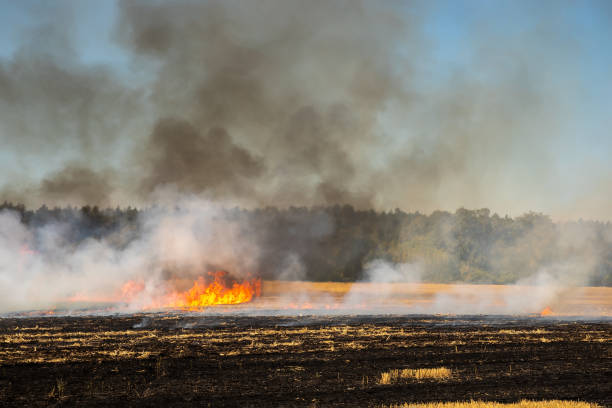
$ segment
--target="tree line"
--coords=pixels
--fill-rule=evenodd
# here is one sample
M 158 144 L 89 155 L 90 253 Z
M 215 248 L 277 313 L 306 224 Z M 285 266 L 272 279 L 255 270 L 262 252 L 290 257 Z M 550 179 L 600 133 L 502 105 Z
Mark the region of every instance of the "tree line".
M 592 221 L 553 222 L 548 215 L 531 212 L 514 218 L 493 214 L 487 209 L 470 210 L 462 208 L 454 212 L 436 211 L 428 215 L 419 212 L 358 210 L 349 205 L 250 209 L 234 208 L 222 210 L 226 219 L 248 226 L 261 247 L 260 272 L 264 278 L 283 278 L 322 281 L 356 281 L 364 279 L 364 272 L 372 261 L 381 259 L 393 264 L 417 264 L 423 281 L 445 283 L 458 282 L 506 284 L 529 278 L 543 271 L 570 282 L 599 286 L 612 286 L 612 223 Z M 121 229 L 123 239 L 115 245 L 125 245 L 139 236 L 141 225 L 139 221 L 152 209 L 83 207 L 49 208 L 45 205 L 34 211 L 22 205 L 3 202 L 0 209 L 17 212 L 25 225 L 34 229 L 55 221 L 69 226 L 66 232 L 68 240 L 77 243 L 87 238 L 102 239 Z M 287 274 L 286 269 L 297 269 L 294 273 Z

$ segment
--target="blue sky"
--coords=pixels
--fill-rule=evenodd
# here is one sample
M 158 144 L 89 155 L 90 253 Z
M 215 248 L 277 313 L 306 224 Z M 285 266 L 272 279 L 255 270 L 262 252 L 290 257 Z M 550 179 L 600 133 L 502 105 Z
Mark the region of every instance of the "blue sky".
M 508 120 L 524 121 L 514 130 L 528 134 L 520 143 L 509 142 L 507 152 L 499 156 L 505 164 L 492 173 L 477 195 L 478 199 L 449 200 L 449 206 L 490 207 L 499 212 L 513 215 L 531 209 L 552 214 L 557 218 L 612 218 L 612 160 L 608 159 L 612 151 L 612 105 L 611 101 L 612 89 L 612 3 L 605 1 L 467 1 L 397 2 L 390 4 L 400 19 L 418 23 L 419 43 L 427 45 L 428 53 L 415 55 L 409 45 L 414 39 L 399 40 L 396 45 L 398 73 L 402 74 L 401 58 L 412 59 L 415 70 L 405 77 L 412 89 L 425 95 L 424 105 L 439 106 L 451 87 L 461 84 L 470 92 L 474 90 L 504 106 L 504 97 L 494 93 L 513 92 L 512 81 L 524 81 L 527 95 L 535 87 L 534 98 L 542 98 L 533 112 L 508 113 Z M 0 8 L 0 64 L 9 64 L 32 31 L 44 24 L 65 24 L 78 63 L 85 67 L 103 66 L 119 81 L 130 87 L 155 73 L 153 63 L 148 73 L 134 67 L 134 54 L 117 41 L 115 34 L 119 8 L 114 1 L 19 1 L 1 0 Z M 5 178 L 14 176 L 14 166 L 22 166 L 31 182 L 73 158 L 60 152 L 52 161 L 13 147 L 10 141 L 3 146 L 0 186 L 11 184 Z M 395 149 L 423 128 L 405 122 L 402 105 L 381 114 L 382 127 Z M 473 174 L 496 164 L 484 162 L 467 169 L 465 178 L 456 182 L 443 180 L 439 189 L 451 192 L 472 181 Z M 390 194 L 393 199 L 383 196 L 377 201 L 381 207 L 402 204 L 401 197 Z M 442 197 L 417 209 L 406 203 L 407 209 L 431 210 L 445 201 Z M 146 105 L 141 119 L 143 128 L 150 125 Z M 477 104 L 471 114 L 488 113 Z M 381 147 L 380 158 L 386 157 L 388 151 Z

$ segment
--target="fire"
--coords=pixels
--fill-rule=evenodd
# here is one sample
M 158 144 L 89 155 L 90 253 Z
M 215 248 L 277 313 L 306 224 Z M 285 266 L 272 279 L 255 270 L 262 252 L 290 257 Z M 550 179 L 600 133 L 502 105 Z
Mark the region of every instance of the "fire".
M 261 295 L 261 282 L 260 278 L 247 279 L 241 282 L 234 280 L 226 271 L 216 271 L 200 277 L 195 281 L 189 290 L 182 292 L 170 289 L 174 285 L 168 280 L 161 291 L 151 297 L 142 295 L 147 285 L 143 280 L 133 280 L 127 281 L 112 294 L 104 295 L 97 295 L 90 293 L 77 293 L 65 299 L 66 303 L 83 302 L 129 304 L 136 301 L 143 310 L 174 308 L 189 310 L 195 310 L 216 305 L 228 305 L 246 303 Z
M 549 307 L 545 307 L 540 313 L 541 316 L 549 316 L 553 314 L 553 312 L 551 308 Z
M 129 302 L 130 301 L 137 297 L 138 294 L 144 290 L 145 286 L 144 281 L 127 281 L 121 288 L 119 298 L 123 301 Z
M 237 304 L 249 302 L 255 297 L 261 296 L 261 280 L 257 278 L 253 279 L 248 279 L 240 283 L 231 279 L 226 271 L 217 271 L 207 273 L 212 280 L 200 277 L 194 283 L 193 287 L 187 291 L 182 293 L 177 293 L 172 296 L 174 299 L 165 306 L 194 310 L 215 305 L 224 305 Z

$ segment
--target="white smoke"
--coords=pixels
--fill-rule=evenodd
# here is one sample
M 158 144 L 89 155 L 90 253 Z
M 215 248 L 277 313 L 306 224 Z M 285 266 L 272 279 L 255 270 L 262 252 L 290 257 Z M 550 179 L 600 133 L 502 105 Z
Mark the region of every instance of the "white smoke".
M 232 219 L 219 203 L 200 198 L 182 196 L 166 192 L 160 206 L 140 212 L 138 226 L 126 225 L 101 238 L 74 239 L 72 225 L 68 222 L 50 222 L 40 226 L 25 226 L 18 213 L 6 210 L 0 212 L 0 312 L 49 309 L 55 307 L 76 308 L 89 302 L 102 303 L 119 298 L 126 282 L 133 281 L 140 285 L 137 295 L 126 301 L 121 310 L 134 311 L 157 305 L 153 301 L 168 290 L 168 282 L 191 284 L 196 277 L 214 269 L 226 269 L 238 277 L 256 274 L 262 251 L 261 231 L 257 232 L 247 223 L 246 218 Z M 557 311 L 568 310 L 568 295 L 579 296 L 599 262 L 601 255 L 591 244 L 594 232 L 586 225 L 572 224 L 560 230 L 554 259 L 532 275 L 526 276 L 509 285 L 469 285 L 465 284 L 433 285 L 423 281 L 425 262 L 395 263 L 380 259 L 374 260 L 365 265 L 363 278 L 352 285 L 347 293 L 340 285 L 297 282 L 310 276 L 298 254 L 288 252 L 278 258 L 277 280 L 295 281 L 283 292 L 282 283 L 274 289 L 270 305 L 291 312 L 292 307 L 303 313 L 374 313 L 513 314 L 535 313 L 547 307 Z M 255 314 L 266 304 L 256 302 L 243 308 Z M 597 316 L 599 309 L 587 307 L 580 312 Z
M 21 222 L 17 213 L 7 210 L 0 212 L 0 313 L 22 310 L 46 309 L 61 306 L 75 307 L 82 301 L 104 302 L 120 295 L 123 287 L 128 281 L 140 282 L 142 289 L 125 307 L 129 310 L 136 310 L 150 305 L 153 298 L 166 290 L 165 283 L 172 279 L 190 280 L 212 268 L 224 268 L 239 277 L 255 271 L 259 252 L 257 240 L 247 234 L 245 226 L 228 219 L 219 205 L 198 198 L 182 198 L 170 209 L 162 207 L 142 212 L 137 239 L 125 238 L 131 231 L 122 230 L 100 239 L 90 238 L 73 244 L 67 235 L 70 225 L 59 222 L 28 228 Z
M 378 283 L 397 283 L 401 282 L 410 283 L 416 283 L 420 282 L 423 271 L 422 265 L 418 262 L 412 263 L 406 263 L 394 264 L 384 260 L 378 259 L 365 265 L 365 282 Z
M 362 313 L 366 312 L 375 311 L 380 308 L 393 304 L 393 308 L 405 309 L 401 303 L 397 302 L 397 283 L 405 283 L 417 284 L 420 282 L 423 271 L 421 263 L 406 263 L 394 264 L 384 260 L 378 259 L 365 265 L 364 272 L 364 278 L 361 282 L 357 282 L 344 297 L 343 304 L 343 308 L 361 310 Z

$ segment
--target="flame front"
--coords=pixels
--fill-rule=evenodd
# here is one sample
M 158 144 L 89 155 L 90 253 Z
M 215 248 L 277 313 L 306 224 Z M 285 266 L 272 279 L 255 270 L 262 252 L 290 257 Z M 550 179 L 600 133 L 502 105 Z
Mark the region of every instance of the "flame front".
M 549 316 L 553 314 L 553 312 L 551 308 L 549 307 L 545 307 L 540 313 L 541 316 Z
M 224 305 L 237 304 L 249 302 L 255 297 L 261 295 L 261 281 L 257 278 L 243 281 L 242 283 L 234 282 L 228 285 L 227 272 L 223 271 L 209 272 L 209 274 L 213 279 L 211 283 L 202 277 L 195 281 L 193 287 L 186 292 L 175 294 L 172 301 L 166 306 L 171 307 L 182 308 L 193 310 L 215 305 Z

